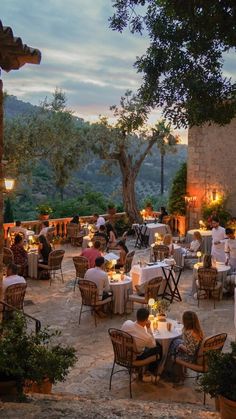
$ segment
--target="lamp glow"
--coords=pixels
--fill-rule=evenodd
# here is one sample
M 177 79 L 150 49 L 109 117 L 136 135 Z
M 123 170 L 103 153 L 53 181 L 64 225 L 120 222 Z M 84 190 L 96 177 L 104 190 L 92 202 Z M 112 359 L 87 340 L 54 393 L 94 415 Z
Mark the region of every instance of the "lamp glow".
M 12 190 L 14 187 L 15 180 L 14 179 L 6 178 L 4 180 L 5 185 L 5 189 L 8 191 Z
M 196 254 L 198 258 L 198 263 L 200 263 L 202 254 L 199 250 Z
M 91 248 L 93 245 L 94 244 L 90 241 L 88 244 L 89 247 Z

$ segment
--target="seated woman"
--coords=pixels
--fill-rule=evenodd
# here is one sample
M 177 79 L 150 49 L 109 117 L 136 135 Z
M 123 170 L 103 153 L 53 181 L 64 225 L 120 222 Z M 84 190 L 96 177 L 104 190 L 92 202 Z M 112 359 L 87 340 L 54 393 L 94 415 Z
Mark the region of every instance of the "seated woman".
M 123 267 L 124 267 L 126 261 L 126 257 L 128 253 L 129 252 L 127 247 L 124 241 L 119 241 L 117 244 L 118 249 L 120 250 L 119 259 L 118 258 L 117 262 L 115 266 L 115 269 L 119 269 Z
M 200 346 L 203 339 L 203 332 L 201 328 L 199 320 L 196 313 L 192 311 L 186 311 L 183 314 L 182 322 L 183 320 L 183 331 L 182 338 L 177 338 L 173 340 L 170 346 L 169 350 L 169 354 L 175 358 L 178 357 L 185 361 L 192 363 L 196 361 L 197 354 Z M 181 365 L 176 364 L 176 372 L 178 382 L 184 380 L 184 373 L 183 369 Z
M 202 237 L 199 231 L 195 231 L 193 235 L 193 241 L 191 241 L 190 246 L 187 250 L 186 252 L 186 256 L 189 257 L 196 257 L 197 252 L 201 249 L 202 243 Z
M 45 236 L 41 235 L 38 239 L 39 241 L 38 250 L 39 258 L 39 262 L 46 265 L 48 264 L 48 259 L 49 255 L 52 250 L 51 246 L 48 242 Z
M 81 227 L 79 217 L 78 215 L 75 215 L 69 223 L 69 224 L 73 224 L 78 225 L 78 228 L 80 231 Z
M 112 225 L 113 224 L 107 223 L 106 225 L 107 235 L 109 239 L 108 243 L 108 247 L 111 248 L 112 248 L 116 247 L 117 239 L 117 237 L 114 229 Z
M 174 248 L 173 243 L 172 235 L 170 234 L 165 234 L 163 238 L 163 242 L 162 244 L 169 247 L 169 255 L 173 255 Z
M 22 235 L 18 234 L 15 236 L 14 243 L 11 247 L 11 249 L 13 253 L 14 259 L 14 263 L 19 266 L 19 271 L 18 273 L 24 276 L 27 274 L 28 257 L 27 254 L 26 250 L 24 248 L 24 240 Z

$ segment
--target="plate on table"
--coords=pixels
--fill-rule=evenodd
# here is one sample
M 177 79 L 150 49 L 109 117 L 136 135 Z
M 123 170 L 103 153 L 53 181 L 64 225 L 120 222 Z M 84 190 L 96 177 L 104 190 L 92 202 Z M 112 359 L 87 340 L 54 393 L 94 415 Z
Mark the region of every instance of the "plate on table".
M 154 266 L 156 264 L 153 262 L 149 262 L 148 261 L 147 266 Z

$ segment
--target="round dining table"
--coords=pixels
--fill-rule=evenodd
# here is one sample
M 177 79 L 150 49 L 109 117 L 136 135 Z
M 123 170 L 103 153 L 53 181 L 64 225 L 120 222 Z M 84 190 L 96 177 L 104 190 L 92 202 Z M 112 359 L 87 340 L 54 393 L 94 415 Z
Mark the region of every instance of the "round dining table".
M 158 370 L 157 372 L 159 376 L 161 375 L 165 367 L 166 362 L 167 360 L 169 348 L 171 343 L 174 339 L 179 338 L 182 336 L 183 325 L 175 320 L 168 318 L 167 318 L 165 322 L 162 322 L 158 321 L 158 326 L 157 330 L 153 331 L 153 336 L 154 334 L 155 339 L 162 347 L 162 358 L 158 366 Z M 167 328 L 168 323 L 172 324 L 171 325 L 171 329 L 169 332 Z
M 121 278 L 121 274 L 115 273 L 112 278 L 113 279 L 109 279 L 110 287 L 111 290 L 113 294 L 113 313 L 116 314 L 123 314 L 125 310 L 125 302 L 127 297 L 128 291 L 129 289 L 132 294 L 132 281 L 130 277 L 126 276 L 125 275 L 123 281 Z

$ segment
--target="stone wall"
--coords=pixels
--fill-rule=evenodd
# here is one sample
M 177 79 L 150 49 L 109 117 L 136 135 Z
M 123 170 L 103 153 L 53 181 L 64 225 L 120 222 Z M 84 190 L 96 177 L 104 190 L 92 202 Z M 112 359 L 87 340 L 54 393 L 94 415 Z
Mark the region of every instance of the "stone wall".
M 211 202 L 215 191 L 216 197 L 224 196 L 228 196 L 227 207 L 232 214 L 236 216 L 236 118 L 231 123 L 225 126 L 220 126 L 215 124 L 196 127 L 189 129 L 188 142 L 188 163 L 187 190 L 189 195 L 198 197 L 194 208 L 190 208 L 189 223 L 191 227 L 198 227 L 198 222 L 201 216 L 201 206 L 204 201 Z

